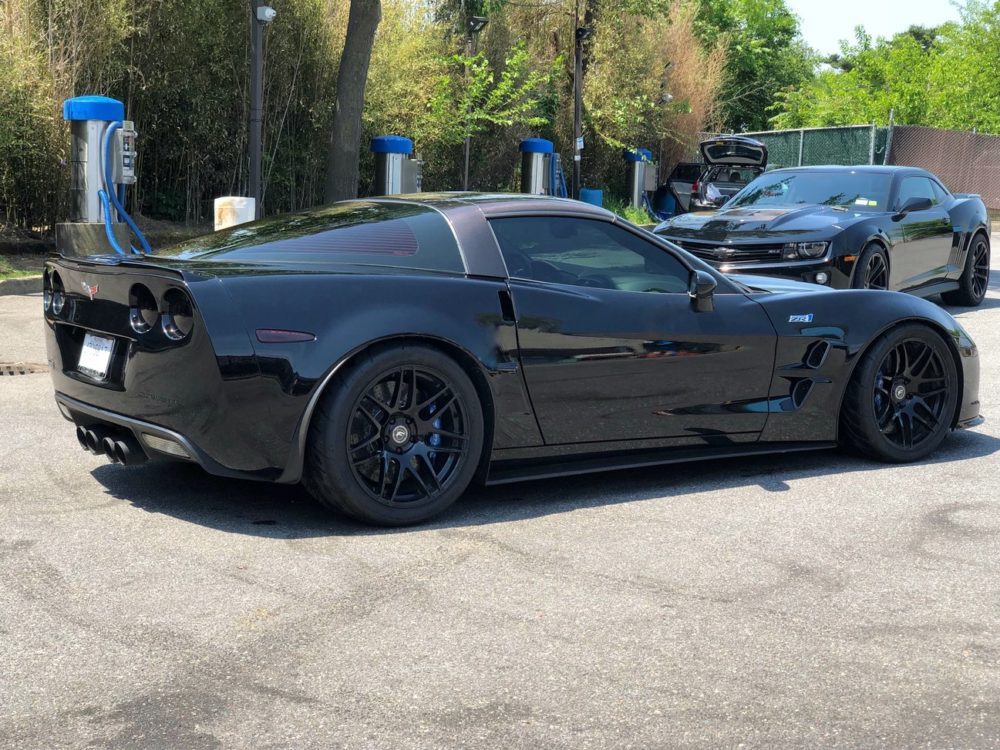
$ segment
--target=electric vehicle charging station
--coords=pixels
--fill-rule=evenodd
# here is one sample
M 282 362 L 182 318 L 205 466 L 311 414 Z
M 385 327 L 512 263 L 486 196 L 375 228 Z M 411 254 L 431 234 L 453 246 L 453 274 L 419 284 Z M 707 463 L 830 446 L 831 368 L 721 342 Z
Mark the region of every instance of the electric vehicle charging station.
M 629 198 L 629 202 L 632 207 L 650 209 L 648 193 L 655 191 L 657 186 L 657 165 L 653 160 L 652 152 L 644 147 L 633 150 L 626 150 L 623 155 L 627 165 L 627 183 Z
M 126 121 L 123 102 L 108 97 L 89 95 L 65 100 L 63 106 L 64 119 L 70 122 L 71 139 L 70 158 L 71 166 L 70 209 L 68 221 L 56 224 L 56 244 L 60 254 L 80 256 L 111 253 L 124 254 L 150 253 L 150 246 L 124 207 L 126 187 L 135 183 L 136 149 L 137 134 L 131 121 Z M 139 240 L 141 250 L 131 245 L 130 232 Z
M 568 193 L 559 154 L 555 153 L 552 141 L 541 138 L 529 138 L 522 141 L 519 146 L 521 157 L 521 192 L 527 194 L 566 197 Z
M 386 135 L 373 138 L 369 148 L 375 156 L 375 195 L 391 195 L 421 192 L 422 172 L 422 160 L 417 156 L 413 156 L 413 142 L 408 138 L 392 135 Z

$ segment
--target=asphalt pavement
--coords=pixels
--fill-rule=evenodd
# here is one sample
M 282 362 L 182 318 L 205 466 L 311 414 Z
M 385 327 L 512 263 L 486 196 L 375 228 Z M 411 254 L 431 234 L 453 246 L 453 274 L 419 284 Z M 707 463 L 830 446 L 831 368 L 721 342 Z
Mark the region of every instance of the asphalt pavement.
M 0 376 L 0 747 L 21 748 L 435 748 L 1000 747 L 1000 268 L 982 308 L 954 311 L 981 348 L 983 426 L 951 435 L 934 459 L 917 465 L 886 466 L 832 452 L 676 466 L 474 490 L 443 517 L 421 528 L 388 531 L 366 528 L 326 513 L 299 489 L 217 479 L 188 466 L 117 467 L 82 451 L 54 405 L 47 374 Z M 39 295 L 0 297 L 0 362 L 45 362 Z

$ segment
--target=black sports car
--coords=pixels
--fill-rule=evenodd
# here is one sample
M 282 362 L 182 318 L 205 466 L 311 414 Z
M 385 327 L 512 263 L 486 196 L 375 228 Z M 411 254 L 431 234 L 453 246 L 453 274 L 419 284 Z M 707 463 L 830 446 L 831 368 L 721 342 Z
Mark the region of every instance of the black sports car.
M 967 426 L 978 418 L 978 352 L 964 329 L 942 309 L 919 298 L 888 292 L 830 292 L 814 285 L 752 277 L 729 278 L 693 256 L 605 211 L 579 202 L 539 197 L 445 194 L 354 201 L 248 224 L 184 243 L 157 255 L 50 260 L 44 275 L 48 354 L 59 407 L 86 449 L 127 465 L 156 457 L 194 461 L 213 474 L 306 485 L 321 502 L 368 522 L 399 525 L 424 520 L 454 502 L 474 479 L 487 483 L 694 459 L 827 448 L 841 443 L 886 461 L 915 461 L 936 448 L 952 428 Z
M 726 272 L 740 272 L 778 276 L 844 288 L 890 289 L 925 296 L 941 293 L 948 304 L 976 306 L 984 299 L 989 280 L 990 258 L 989 224 L 986 209 L 978 195 L 951 194 L 931 173 L 916 168 L 887 166 L 861 167 L 809 167 L 775 170 L 759 177 L 726 202 L 718 212 L 679 215 L 657 226 L 654 231 Z

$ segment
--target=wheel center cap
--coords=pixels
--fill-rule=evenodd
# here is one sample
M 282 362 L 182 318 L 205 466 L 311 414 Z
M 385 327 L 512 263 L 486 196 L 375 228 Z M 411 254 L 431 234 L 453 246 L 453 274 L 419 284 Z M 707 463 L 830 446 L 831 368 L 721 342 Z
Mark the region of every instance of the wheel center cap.
M 900 401 L 904 400 L 907 394 L 906 387 L 902 384 L 896 384 L 893 389 L 893 396 L 895 400 Z
M 390 433 L 391 440 L 398 445 L 402 445 L 408 442 L 410 438 L 410 431 L 407 426 L 400 424 L 393 427 Z

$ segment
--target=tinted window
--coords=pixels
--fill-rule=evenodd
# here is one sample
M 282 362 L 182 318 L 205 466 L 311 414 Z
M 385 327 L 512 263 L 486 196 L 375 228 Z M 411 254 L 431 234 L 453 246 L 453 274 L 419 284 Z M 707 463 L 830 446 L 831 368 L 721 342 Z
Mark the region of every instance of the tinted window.
M 887 173 L 803 170 L 766 173 L 749 184 L 727 204 L 728 208 L 743 206 L 784 206 L 804 204 L 813 204 L 849 207 L 856 210 L 886 210 L 891 176 Z
M 703 181 L 710 182 L 723 182 L 737 184 L 747 184 L 760 174 L 760 168 L 744 168 L 729 166 L 718 166 L 712 168 L 707 171 Z
M 667 251 L 626 230 L 603 221 L 550 217 L 523 217 L 491 220 L 491 224 L 511 276 L 561 284 L 642 292 L 687 292 L 690 271 Z
M 936 204 L 940 202 L 935 193 L 933 184 L 929 178 L 914 176 L 912 177 L 904 177 L 900 182 L 899 192 L 896 201 L 895 205 L 897 209 L 902 207 L 907 201 L 913 198 L 926 198 L 930 200 L 932 204 Z
M 675 167 L 669 178 L 671 180 L 690 181 L 694 181 L 698 180 L 704 165 L 689 163 L 681 163 Z
M 405 203 L 349 202 L 317 210 L 268 218 L 187 241 L 158 252 L 172 257 L 208 259 L 225 262 L 264 261 L 334 263 L 349 263 L 463 272 L 464 267 L 456 241 L 448 224 L 440 214 L 424 206 Z
M 938 203 L 943 203 L 951 199 L 950 193 L 941 185 L 936 180 L 931 180 L 931 185 Z

